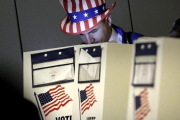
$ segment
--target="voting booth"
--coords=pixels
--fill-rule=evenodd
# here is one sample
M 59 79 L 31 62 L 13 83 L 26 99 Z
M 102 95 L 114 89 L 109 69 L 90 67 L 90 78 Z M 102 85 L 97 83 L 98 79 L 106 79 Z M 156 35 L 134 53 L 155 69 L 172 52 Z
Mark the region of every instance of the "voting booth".
M 151 38 L 147 37 L 141 37 L 133 45 L 112 43 L 104 43 L 88 45 L 80 45 L 57 48 L 36 51 L 24 52 L 24 98 L 35 104 L 39 112 L 39 114 L 42 120 L 53 120 L 51 119 L 60 120 L 169 120 L 171 119 L 176 120 L 180 119 L 179 110 L 180 112 L 180 72 L 180 41 L 179 39 L 164 37 Z
M 108 43 L 100 43 L 102 44 L 82 45 L 70 46 L 66 47 L 42 50 L 26 52 L 23 53 L 24 59 L 24 98 L 34 103 L 37 107 L 40 116 L 42 120 L 50 120 L 54 119 L 59 120 L 100 120 L 121 119 L 125 120 L 127 116 L 127 112 L 129 88 L 129 80 L 131 73 L 131 65 L 132 57 L 133 45 L 126 44 Z
M 180 115 L 179 113 L 180 109 L 180 95 L 179 90 L 180 92 L 180 72 L 179 74 L 180 68 L 180 39 L 170 38 L 166 37 L 150 38 L 145 37 L 139 39 L 134 43 L 133 50 L 133 57 L 132 62 L 130 83 L 128 103 L 127 120 L 180 120 Z

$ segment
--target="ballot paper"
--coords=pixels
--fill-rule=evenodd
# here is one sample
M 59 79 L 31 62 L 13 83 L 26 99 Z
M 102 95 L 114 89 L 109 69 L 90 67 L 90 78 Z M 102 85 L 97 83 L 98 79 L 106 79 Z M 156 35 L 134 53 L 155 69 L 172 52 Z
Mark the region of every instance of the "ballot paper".
M 92 57 L 86 50 L 82 49 L 81 48 L 79 59 L 79 81 L 86 81 L 99 80 L 100 64 L 100 57 Z M 95 49 L 94 52 L 96 52 Z
M 67 59 L 62 61 L 60 60 L 58 61 L 48 62 L 41 64 L 43 63 L 33 65 L 33 67 L 35 70 L 33 71 L 34 85 L 36 85 L 48 83 L 55 82 L 59 81 L 70 80 L 74 78 L 74 67 L 72 63 L 74 61 L 71 59 Z M 63 65 L 66 64 L 68 65 Z M 54 66 L 56 67 L 53 67 Z
M 57 50 L 49 51 L 41 53 L 31 54 L 32 70 L 32 79 L 33 87 L 37 87 L 49 85 L 64 83 L 69 82 L 73 82 L 74 80 L 74 48 L 72 47 L 70 48 L 61 49 Z
M 135 86 L 153 86 L 154 84 L 154 79 L 156 68 L 156 58 L 157 48 L 156 43 L 144 43 L 142 44 L 136 44 L 136 48 L 134 60 L 134 70 L 133 83 L 131 83 Z

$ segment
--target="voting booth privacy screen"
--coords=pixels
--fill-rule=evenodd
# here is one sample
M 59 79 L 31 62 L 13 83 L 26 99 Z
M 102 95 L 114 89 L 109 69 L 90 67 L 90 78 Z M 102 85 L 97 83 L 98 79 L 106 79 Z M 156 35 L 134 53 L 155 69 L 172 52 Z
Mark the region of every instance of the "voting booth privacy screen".
M 179 75 L 180 67 L 180 58 L 179 54 L 180 50 L 180 39 L 171 38 L 165 37 L 152 38 L 144 37 L 135 42 L 133 49 L 133 56 L 130 82 L 129 91 L 128 105 L 127 116 L 127 120 L 168 120 L 172 119 L 175 120 L 180 119 L 179 110 L 180 112 L 180 95 L 178 91 L 180 90 L 180 73 Z
M 24 52 L 24 98 L 35 104 L 39 112 L 39 114 L 42 120 L 112 120 L 155 120 L 176 119 L 180 119 L 179 111 L 180 111 L 179 103 L 180 95 L 178 92 L 180 90 L 179 85 L 180 75 L 178 71 L 180 71 L 180 56 L 178 56 L 180 49 L 180 39 L 164 38 L 163 37 L 157 38 L 152 38 L 142 37 L 132 45 L 128 44 L 106 43 L 87 45 L 80 45 L 34 51 Z
M 24 97 L 34 103 L 39 111 L 39 114 L 43 120 L 50 120 L 54 119 L 59 120 L 63 119 L 72 120 L 89 120 L 122 119 L 126 118 L 127 105 L 128 97 L 128 92 L 131 62 L 132 56 L 132 45 L 119 44 L 113 43 L 100 43 L 102 44 L 86 45 L 81 45 L 58 48 L 44 50 L 25 52 L 24 55 Z

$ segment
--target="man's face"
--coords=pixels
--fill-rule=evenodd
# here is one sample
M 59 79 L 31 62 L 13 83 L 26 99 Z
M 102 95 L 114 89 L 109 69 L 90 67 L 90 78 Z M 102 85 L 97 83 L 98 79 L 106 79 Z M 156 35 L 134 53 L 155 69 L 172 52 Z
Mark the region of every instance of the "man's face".
M 95 27 L 93 29 L 81 34 L 79 34 L 80 38 L 82 39 L 85 44 L 92 44 L 96 43 L 107 42 L 109 39 L 111 35 L 111 27 L 110 27 L 111 25 L 108 20 L 104 20 Z

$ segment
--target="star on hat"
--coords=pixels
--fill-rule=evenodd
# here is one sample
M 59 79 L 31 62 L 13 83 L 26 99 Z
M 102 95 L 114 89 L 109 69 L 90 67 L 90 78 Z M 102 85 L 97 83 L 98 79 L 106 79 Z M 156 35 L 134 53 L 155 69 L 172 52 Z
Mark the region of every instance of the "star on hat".
M 88 13 L 82 14 L 84 15 L 84 17 L 88 17 Z

